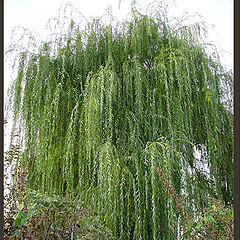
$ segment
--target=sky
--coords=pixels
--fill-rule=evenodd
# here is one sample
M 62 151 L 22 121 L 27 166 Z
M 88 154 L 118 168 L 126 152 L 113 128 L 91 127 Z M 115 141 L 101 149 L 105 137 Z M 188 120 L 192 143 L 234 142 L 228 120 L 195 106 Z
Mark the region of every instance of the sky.
M 94 17 L 103 15 L 108 6 L 111 6 L 113 15 L 117 18 L 124 19 L 130 11 L 132 0 L 50 0 L 42 0 L 38 1 L 30 0 L 6 0 L 4 3 L 4 42 L 5 50 L 11 43 L 11 34 L 14 27 L 21 26 L 25 28 L 34 30 L 39 34 L 42 40 L 45 40 L 47 35 L 46 24 L 51 17 L 58 17 L 58 9 L 68 3 L 70 3 L 78 9 L 85 17 Z M 233 0 L 202 0 L 200 1 L 188 0 L 162 0 L 166 3 L 170 3 L 169 12 L 169 17 L 181 18 L 186 11 L 191 17 L 193 21 L 200 19 L 196 15 L 202 15 L 201 19 L 205 21 L 208 29 L 208 35 L 205 41 L 215 44 L 218 50 L 222 64 L 228 71 L 233 69 Z M 4 83 L 5 101 L 7 96 L 6 91 L 12 78 L 15 76 L 11 74 L 11 69 L 9 64 L 5 64 L 4 75 Z M 147 7 L 151 0 L 139 0 L 137 1 L 143 10 L 147 9 Z M 5 56 L 5 63 L 7 63 L 7 59 Z
M 78 9 L 85 17 L 92 17 L 101 16 L 105 11 L 108 6 L 111 6 L 113 15 L 119 18 L 125 18 L 130 10 L 132 0 L 51 0 L 43 0 L 39 1 L 29 0 L 6 0 L 4 3 L 4 41 L 5 49 L 11 44 L 11 34 L 14 27 L 19 26 L 34 30 L 41 35 L 41 39 L 45 40 L 47 35 L 46 24 L 51 17 L 58 17 L 58 9 L 68 3 L 70 3 Z M 179 18 L 186 12 L 193 17 L 191 19 L 200 19 L 195 16 L 200 14 L 206 23 L 208 30 L 208 35 L 206 42 L 214 43 L 218 49 L 222 64 L 227 70 L 233 69 L 233 0 L 203 0 L 199 1 L 189 0 L 162 0 L 166 3 L 171 3 L 169 9 L 169 16 Z M 5 66 L 5 89 L 9 86 L 10 78 L 10 71 L 9 66 Z M 144 11 L 152 0 L 138 0 L 138 2 Z

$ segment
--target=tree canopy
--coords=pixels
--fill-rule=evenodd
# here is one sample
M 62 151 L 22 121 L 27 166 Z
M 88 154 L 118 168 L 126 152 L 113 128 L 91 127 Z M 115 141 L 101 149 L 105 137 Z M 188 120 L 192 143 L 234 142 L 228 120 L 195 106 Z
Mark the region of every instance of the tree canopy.
M 226 104 L 223 86 L 230 86 L 232 82 L 232 74 L 225 71 L 217 57 L 207 55 L 204 44 L 199 40 L 203 31 L 199 24 L 174 28 L 168 23 L 166 14 L 157 12 L 150 16 L 133 9 L 131 15 L 131 19 L 117 24 L 101 22 L 101 19 L 93 19 L 82 30 L 72 21 L 63 41 L 57 36 L 54 42 L 46 42 L 42 44 L 38 53 L 22 52 L 20 58 L 17 77 L 13 86 L 13 99 L 15 120 L 23 134 L 23 153 L 19 165 L 28 170 L 28 184 L 31 188 L 54 195 L 70 195 L 95 209 L 102 219 L 120 239 L 176 239 L 179 219 L 185 217 L 181 208 L 189 215 L 196 216 L 208 203 L 208 197 L 217 194 L 227 203 L 233 201 L 233 114 Z M 177 202 L 175 196 L 179 196 L 182 202 Z

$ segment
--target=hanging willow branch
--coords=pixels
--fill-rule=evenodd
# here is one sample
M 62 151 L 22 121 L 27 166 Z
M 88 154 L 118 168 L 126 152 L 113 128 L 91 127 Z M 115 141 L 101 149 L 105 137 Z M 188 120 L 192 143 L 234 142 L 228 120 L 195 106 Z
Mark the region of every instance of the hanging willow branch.
M 19 63 L 19 69 L 14 88 L 14 103 L 15 119 L 21 118 L 23 122 L 24 142 L 24 153 L 22 157 L 22 165 L 28 168 L 28 184 L 33 188 L 49 194 L 64 195 L 68 193 L 96 209 L 104 222 L 111 227 L 118 239 L 176 239 L 179 210 L 193 217 L 208 203 L 207 199 L 215 190 L 226 203 L 233 200 L 233 158 L 232 113 L 226 108 L 222 87 L 230 84 L 231 74 L 226 72 L 218 61 L 208 56 L 198 39 L 201 32 L 196 31 L 197 27 L 183 27 L 177 30 L 172 29 L 166 21 L 167 17 L 163 13 L 152 16 L 143 15 L 134 8 L 131 20 L 113 25 L 101 23 L 101 19 L 90 21 L 84 30 L 79 30 L 72 20 L 65 42 L 56 38 L 56 44 L 44 42 L 38 54 L 27 55 L 23 53 Z M 206 162 L 210 173 L 206 175 L 198 165 Z M 167 182 L 174 190 L 175 202 L 166 186 Z M 196 148 L 201 156 L 196 158 Z

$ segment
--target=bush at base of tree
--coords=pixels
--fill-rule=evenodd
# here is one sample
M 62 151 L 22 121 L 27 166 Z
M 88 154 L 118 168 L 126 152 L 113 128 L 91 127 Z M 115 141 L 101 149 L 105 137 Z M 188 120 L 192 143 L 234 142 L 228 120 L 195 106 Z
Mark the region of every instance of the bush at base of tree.
M 209 199 L 210 203 L 210 207 L 203 210 L 203 215 L 197 220 L 190 220 L 185 223 L 184 230 L 183 239 L 200 240 L 205 240 L 209 239 L 218 240 L 230 240 L 234 239 L 233 229 L 234 225 L 233 206 L 226 206 L 218 199 Z
M 46 240 L 63 239 L 83 239 L 87 240 L 100 239 L 116 239 L 108 228 L 101 223 L 96 213 L 93 209 L 81 206 L 81 203 L 68 197 L 61 197 L 57 196 L 51 197 L 33 190 L 26 188 L 25 178 L 27 173 L 16 169 L 14 180 L 14 184 L 10 189 L 10 193 L 5 197 L 4 228 L 4 239 L 25 239 L 23 240 L 32 239 Z

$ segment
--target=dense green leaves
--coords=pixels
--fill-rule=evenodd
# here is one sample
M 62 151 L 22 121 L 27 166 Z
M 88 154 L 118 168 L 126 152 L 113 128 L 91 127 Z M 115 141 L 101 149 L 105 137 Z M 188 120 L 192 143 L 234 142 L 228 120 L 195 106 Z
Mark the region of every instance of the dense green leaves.
M 221 86 L 228 84 L 232 76 L 224 71 L 219 62 L 208 56 L 198 39 L 198 25 L 191 27 L 183 27 L 177 30 L 167 24 L 166 17 L 160 14 L 150 17 L 133 10 L 131 21 L 119 23 L 117 27 L 102 24 L 100 20 L 95 20 L 87 26 L 85 31 L 74 30 L 72 21 L 66 42 L 59 45 L 57 55 L 52 53 L 50 44 L 45 43 L 37 55 L 29 55 L 26 62 L 24 55 L 19 64 L 19 73 L 15 83 L 14 107 L 16 119 L 18 113 L 22 112 L 24 135 L 24 150 L 22 164 L 28 168 L 28 184 L 33 188 L 51 194 L 65 195 L 69 193 L 97 210 L 102 219 L 120 239 L 176 239 L 179 217 L 181 213 L 173 200 L 156 170 L 159 164 L 178 195 L 182 197 L 182 204 L 188 213 L 195 216 L 208 203 L 207 198 L 217 192 L 226 203 L 232 201 L 233 187 L 233 169 L 232 114 L 226 107 Z M 196 157 L 196 148 L 201 157 Z M 200 168 L 206 162 L 205 169 Z M 204 174 L 209 169 L 210 175 Z

